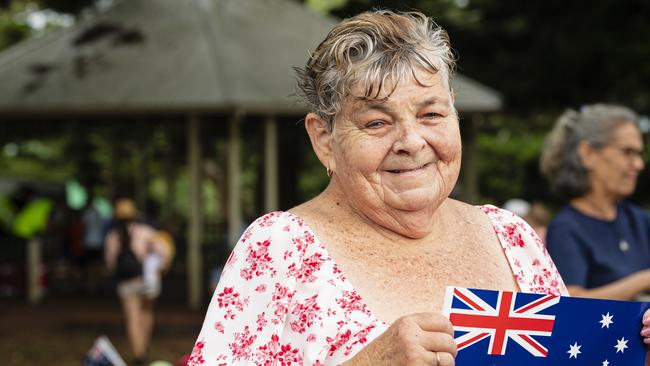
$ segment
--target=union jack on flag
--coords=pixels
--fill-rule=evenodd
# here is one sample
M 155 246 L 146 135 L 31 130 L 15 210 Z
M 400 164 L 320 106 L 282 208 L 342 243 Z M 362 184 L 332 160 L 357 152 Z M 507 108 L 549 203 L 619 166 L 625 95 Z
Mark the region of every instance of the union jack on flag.
M 456 366 L 492 365 L 497 366 L 573 365 L 620 366 L 644 366 L 645 347 L 639 334 L 641 327 L 641 317 L 650 304 L 645 303 L 565 297 L 553 295 L 506 292 L 462 288 L 448 286 L 443 311 L 454 326 L 454 336 L 459 351 L 456 360 Z

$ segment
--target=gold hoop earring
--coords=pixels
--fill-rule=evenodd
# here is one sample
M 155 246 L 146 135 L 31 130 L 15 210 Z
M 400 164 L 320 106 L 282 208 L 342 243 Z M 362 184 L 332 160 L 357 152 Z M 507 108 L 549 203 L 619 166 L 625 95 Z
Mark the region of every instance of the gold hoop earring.
M 329 166 L 326 169 L 327 176 L 331 178 L 331 175 L 332 177 L 333 172 Z

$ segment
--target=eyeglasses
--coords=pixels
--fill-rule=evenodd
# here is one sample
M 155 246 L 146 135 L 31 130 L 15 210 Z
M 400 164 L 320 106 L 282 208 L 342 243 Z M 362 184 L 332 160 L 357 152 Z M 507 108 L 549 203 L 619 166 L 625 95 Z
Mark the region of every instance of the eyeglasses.
M 620 146 L 612 144 L 606 146 L 614 149 L 620 152 L 625 158 L 630 159 L 637 158 L 643 160 L 641 161 L 645 161 L 645 157 L 644 150 L 642 149 L 637 149 L 632 147 Z

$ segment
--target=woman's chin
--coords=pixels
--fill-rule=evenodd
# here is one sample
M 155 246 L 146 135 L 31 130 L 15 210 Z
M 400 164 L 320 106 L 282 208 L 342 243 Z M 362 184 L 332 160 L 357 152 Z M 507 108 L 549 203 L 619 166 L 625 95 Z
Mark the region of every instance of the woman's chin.
M 418 191 L 404 192 L 393 197 L 387 197 L 386 204 L 390 207 L 396 210 L 415 213 L 420 212 L 428 212 L 429 214 L 436 209 L 442 200 L 437 198 L 441 195 L 432 193 L 431 191 L 425 192 L 421 190 L 416 190 Z

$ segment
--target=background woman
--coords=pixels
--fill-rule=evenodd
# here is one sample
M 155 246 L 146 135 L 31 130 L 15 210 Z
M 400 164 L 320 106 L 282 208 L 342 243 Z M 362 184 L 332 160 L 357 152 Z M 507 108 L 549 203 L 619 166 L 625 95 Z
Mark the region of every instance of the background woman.
M 119 199 L 115 205 L 115 216 L 116 222 L 114 228 L 107 234 L 105 242 L 105 258 L 107 269 L 116 275 L 118 283 L 117 290 L 122 307 L 128 337 L 134 359 L 130 364 L 139 365 L 145 364 L 154 324 L 154 302 L 161 290 L 160 281 L 145 281 L 145 274 L 150 278 L 151 271 L 160 271 L 167 258 L 171 258 L 168 245 L 157 234 L 153 227 L 136 221 L 137 211 L 135 204 L 129 199 Z M 151 258 L 158 263 L 157 268 L 151 268 L 144 271 L 143 264 L 146 260 L 151 263 Z
M 594 297 L 629 300 L 650 289 L 650 215 L 625 199 L 634 192 L 639 174 L 644 167 L 643 153 L 644 146 L 637 115 L 629 109 L 619 106 L 598 104 L 583 107 L 579 111 L 569 110 L 561 116 L 547 139 L 541 162 L 542 171 L 550 181 L 553 190 L 568 200 L 568 204 L 561 209 L 549 225 L 547 239 L 548 248 L 571 294 L 575 296 Z

